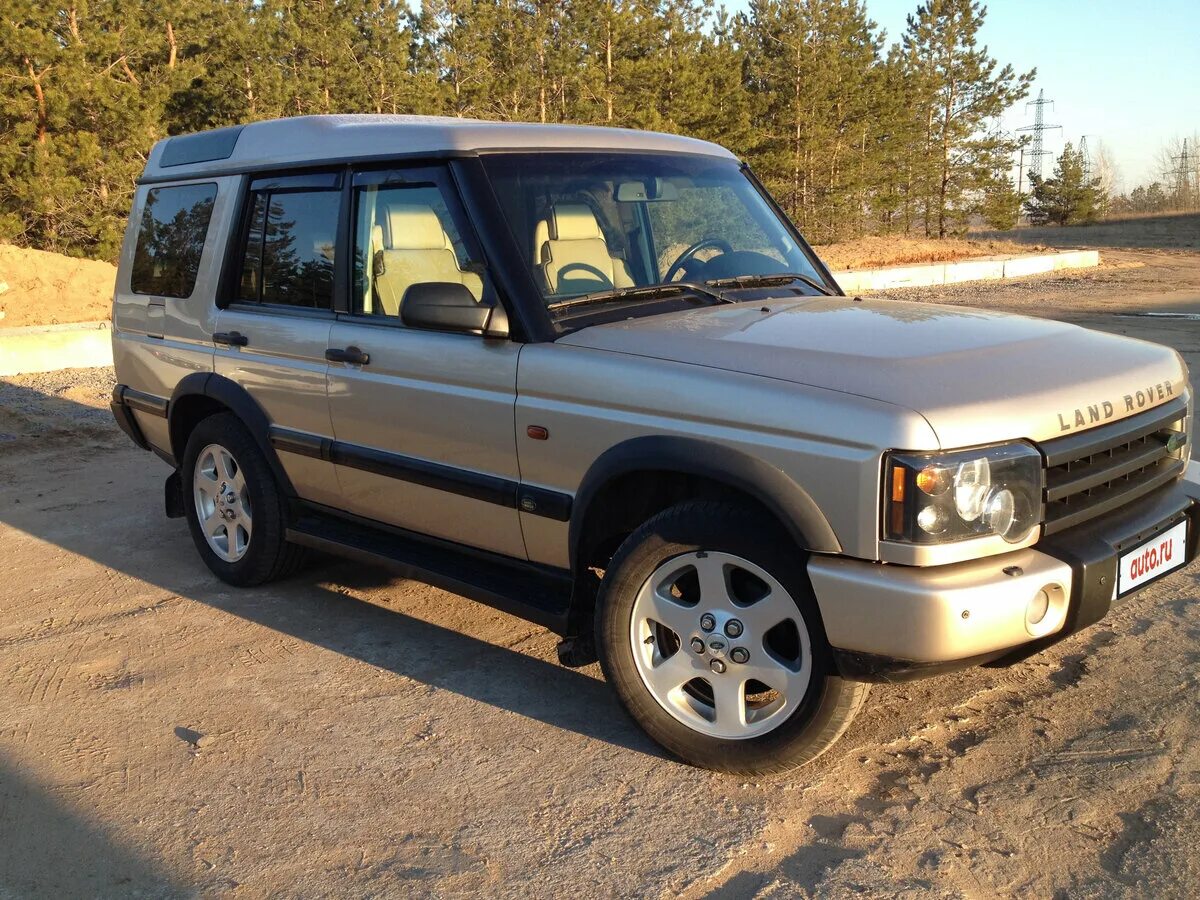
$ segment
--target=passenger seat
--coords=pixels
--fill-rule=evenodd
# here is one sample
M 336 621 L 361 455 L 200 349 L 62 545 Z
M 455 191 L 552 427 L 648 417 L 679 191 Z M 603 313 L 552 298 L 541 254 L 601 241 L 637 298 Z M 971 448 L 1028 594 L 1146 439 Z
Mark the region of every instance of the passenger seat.
M 536 224 L 534 239 L 535 259 L 552 294 L 580 294 L 635 285 L 625 261 L 612 255 L 594 213 L 588 205 L 579 203 L 560 203 L 553 206 L 549 216 Z
M 387 227 L 383 234 L 373 233 L 372 245 L 378 240 L 383 248 L 376 255 L 375 286 L 381 308 L 377 311 L 390 316 L 399 316 L 405 291 L 413 284 L 433 282 L 457 282 L 467 287 L 478 302 L 482 296 L 482 279 L 478 274 L 461 269 L 450 238 L 432 207 L 425 204 L 393 204 L 380 212 L 386 220 Z

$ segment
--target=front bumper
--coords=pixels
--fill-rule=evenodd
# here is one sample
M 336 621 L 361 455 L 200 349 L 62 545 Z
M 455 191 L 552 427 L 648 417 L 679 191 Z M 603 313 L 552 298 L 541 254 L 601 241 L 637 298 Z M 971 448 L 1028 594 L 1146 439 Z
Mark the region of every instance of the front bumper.
M 1025 658 L 1104 618 L 1114 600 L 1119 554 L 1185 517 L 1189 518 L 1187 562 L 1194 560 L 1200 540 L 1200 484 L 1182 480 L 1138 501 L 1133 506 L 1040 541 L 1036 546 L 985 559 L 929 568 L 878 564 L 839 557 L 812 556 L 808 570 L 828 637 L 842 676 L 863 681 L 904 681 L 978 664 L 1007 665 Z M 1029 601 L 1044 588 L 1052 598 L 1046 617 L 1035 625 L 1026 624 Z

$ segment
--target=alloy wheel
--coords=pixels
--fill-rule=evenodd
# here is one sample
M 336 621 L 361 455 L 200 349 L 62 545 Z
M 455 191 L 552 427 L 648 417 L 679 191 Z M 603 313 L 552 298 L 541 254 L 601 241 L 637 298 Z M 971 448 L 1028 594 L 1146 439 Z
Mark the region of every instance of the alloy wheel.
M 248 549 L 253 529 L 252 509 L 243 471 L 231 453 L 219 444 L 209 444 L 202 449 L 197 457 L 193 478 L 193 492 L 196 515 L 208 545 L 217 556 L 226 562 L 233 563 L 239 561 Z
M 642 585 L 635 600 L 630 626 L 630 639 L 637 671 L 650 694 L 675 719 L 702 734 L 722 739 L 745 739 L 763 735 L 782 724 L 803 700 L 812 679 L 811 639 L 802 615 L 790 593 L 764 569 L 744 558 L 723 552 L 701 551 L 676 556 L 660 565 Z

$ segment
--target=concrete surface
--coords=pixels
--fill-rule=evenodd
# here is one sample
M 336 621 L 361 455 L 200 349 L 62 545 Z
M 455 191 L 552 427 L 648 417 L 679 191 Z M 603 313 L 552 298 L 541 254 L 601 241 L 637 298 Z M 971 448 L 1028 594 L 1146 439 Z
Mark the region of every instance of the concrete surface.
M 874 690 L 865 712 L 833 751 L 791 777 L 765 783 L 714 775 L 669 761 L 625 719 L 596 671 L 558 668 L 548 632 L 457 597 L 350 563 L 323 562 L 276 586 L 237 591 L 215 580 L 199 562 L 183 523 L 162 517 L 163 464 L 117 434 L 105 408 L 112 371 L 97 368 L 0 380 L 0 785 L 0 897 L 133 896 L 676 897 L 1190 897 L 1200 885 L 1200 584 L 1195 566 L 1124 602 L 1101 624 L 1009 670 L 980 669 Z M 1200 256 L 1138 255 L 1145 266 L 897 294 L 1051 315 L 1169 341 L 1193 361 L 1200 351 L 1200 323 L 1117 318 L 1113 312 L 1200 307 Z
M 67 368 L 111 366 L 113 362 L 110 325 L 107 321 L 43 326 L 32 326 L 0 329 L 0 376 L 55 371 Z

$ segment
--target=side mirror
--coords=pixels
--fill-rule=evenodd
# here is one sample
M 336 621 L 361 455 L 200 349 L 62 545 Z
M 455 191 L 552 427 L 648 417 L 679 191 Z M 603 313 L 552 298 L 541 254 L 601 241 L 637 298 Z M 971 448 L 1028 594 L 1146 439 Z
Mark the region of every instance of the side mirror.
M 457 282 L 427 282 L 414 284 L 407 288 L 401 300 L 401 318 L 404 324 L 410 327 L 453 332 L 480 334 L 489 338 L 507 338 L 509 334 L 507 317 L 502 307 L 482 305 L 465 286 Z

